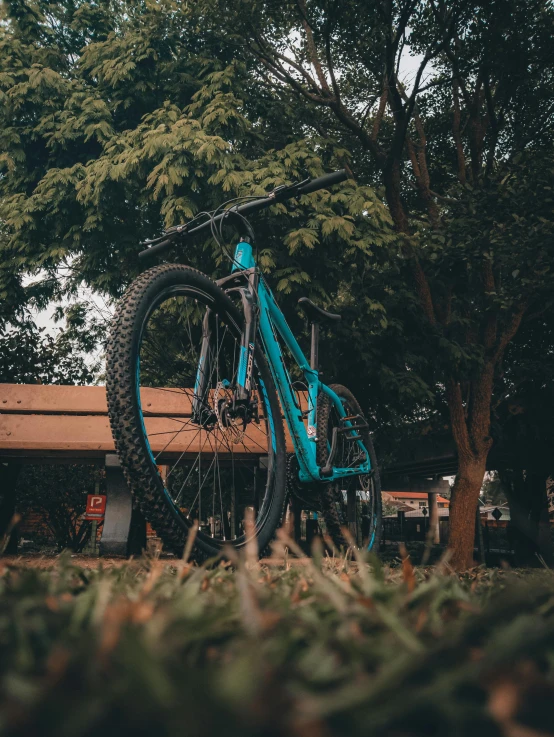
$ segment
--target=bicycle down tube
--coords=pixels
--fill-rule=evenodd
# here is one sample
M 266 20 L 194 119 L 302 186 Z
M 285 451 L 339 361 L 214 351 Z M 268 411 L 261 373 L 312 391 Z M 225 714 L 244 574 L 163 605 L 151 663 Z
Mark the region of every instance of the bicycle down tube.
M 300 469 L 299 476 L 302 482 L 322 481 L 316 459 L 317 423 L 317 399 L 319 391 L 326 393 L 335 405 L 340 417 L 346 416 L 342 403 L 337 395 L 326 385 L 319 380 L 317 370 L 311 368 L 274 298 L 262 279 L 257 283 L 257 301 L 259 309 L 259 329 L 275 382 L 285 417 L 299 462 Z M 297 402 L 284 362 L 280 346 L 274 332 L 274 328 L 279 334 L 303 373 L 308 386 L 308 430 L 306 431 L 302 411 Z M 236 248 L 232 273 L 251 269 L 255 267 L 251 244 L 245 241 L 240 241 Z M 332 474 L 325 479 L 331 481 L 338 478 L 368 473 L 371 468 L 368 452 L 361 442 L 356 441 L 366 456 L 366 462 L 354 468 L 333 468 Z M 250 361 L 254 345 L 247 343 L 242 358 L 242 366 Z M 241 370 L 238 383 L 247 381 L 248 373 Z M 352 423 L 346 421 L 347 427 Z

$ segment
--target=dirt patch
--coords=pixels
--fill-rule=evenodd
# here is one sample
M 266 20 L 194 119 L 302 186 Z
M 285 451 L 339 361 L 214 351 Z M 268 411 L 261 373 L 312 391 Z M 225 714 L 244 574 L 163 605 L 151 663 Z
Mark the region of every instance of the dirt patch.
M 6 555 L 0 559 L 0 573 L 8 567 L 21 567 L 34 568 L 44 570 L 50 569 L 57 565 L 61 555 L 52 555 L 31 554 L 27 555 Z M 81 555 L 72 555 L 68 557 L 66 553 L 64 556 L 74 565 L 87 569 L 96 569 L 101 568 L 105 569 L 114 568 L 118 568 L 134 562 L 124 558 L 100 557 Z M 139 564 L 138 559 L 135 563 Z
M 129 565 L 139 568 L 146 565 L 150 568 L 154 561 L 162 567 L 176 562 L 177 558 L 170 556 L 161 556 L 157 558 L 142 558 L 128 559 L 120 557 L 102 557 L 86 555 L 70 555 L 68 558 L 67 553 L 58 555 L 35 554 L 19 555 L 6 555 L 0 559 L 0 574 L 8 567 L 20 567 L 47 570 L 56 566 L 61 556 L 64 555 L 73 565 L 89 570 L 118 568 Z M 311 565 L 312 559 L 308 557 L 303 558 L 289 558 L 285 564 L 282 558 L 264 558 L 260 561 L 261 565 L 274 568 L 301 568 Z M 342 559 L 335 559 L 335 566 L 332 565 L 334 559 L 327 559 L 327 563 L 332 567 L 341 567 L 345 564 Z

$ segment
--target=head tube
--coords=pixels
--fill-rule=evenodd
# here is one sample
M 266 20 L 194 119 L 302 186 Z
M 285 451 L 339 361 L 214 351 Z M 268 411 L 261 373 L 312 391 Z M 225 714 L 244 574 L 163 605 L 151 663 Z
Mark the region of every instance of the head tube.
M 232 271 L 241 270 L 252 268 L 255 266 L 252 247 L 247 241 L 242 241 L 237 244 L 235 251 L 233 264 Z

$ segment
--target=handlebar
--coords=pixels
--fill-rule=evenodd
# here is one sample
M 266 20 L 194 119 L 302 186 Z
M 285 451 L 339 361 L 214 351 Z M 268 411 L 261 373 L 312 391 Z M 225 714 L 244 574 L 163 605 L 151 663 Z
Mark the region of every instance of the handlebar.
M 284 185 L 275 189 L 265 197 L 248 202 L 242 205 L 234 206 L 212 219 L 207 220 L 199 225 L 188 230 L 186 226 L 180 226 L 162 236 L 163 240 L 159 242 L 154 241 L 152 245 L 139 253 L 139 259 L 163 252 L 172 245 L 177 238 L 197 233 L 211 226 L 212 223 L 218 222 L 234 213 L 240 215 L 251 214 L 260 210 L 268 208 L 277 202 L 281 202 L 328 187 L 348 179 L 347 171 L 343 169 L 322 176 L 312 180 L 307 180 L 291 185 Z
M 307 184 L 301 184 L 298 190 L 298 195 L 308 194 L 344 181 L 348 179 L 348 175 L 345 169 L 342 169 L 337 171 L 327 174 L 321 176 L 308 182 Z

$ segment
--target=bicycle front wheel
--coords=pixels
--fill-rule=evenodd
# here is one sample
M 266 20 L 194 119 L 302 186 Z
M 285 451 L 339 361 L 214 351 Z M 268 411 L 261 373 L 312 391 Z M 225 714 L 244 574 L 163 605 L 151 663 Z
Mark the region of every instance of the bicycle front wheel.
M 107 355 L 107 390 L 109 417 L 118 455 L 134 498 L 166 548 L 180 555 L 192 526 L 196 526 L 196 552 L 199 559 L 220 554 L 227 544 L 241 549 L 247 542 L 244 518 L 250 512 L 260 551 L 268 545 L 280 520 L 285 498 L 285 441 L 280 407 L 271 373 L 258 344 L 254 353 L 251 400 L 247 411 L 237 414 L 230 410 L 238 369 L 243 316 L 231 299 L 210 279 L 194 269 L 179 265 L 162 265 L 148 270 L 134 282 L 123 297 L 114 318 Z M 210 310 L 211 335 L 205 367 L 200 365 L 204 315 Z M 197 372 L 206 371 L 200 413 L 193 413 Z

